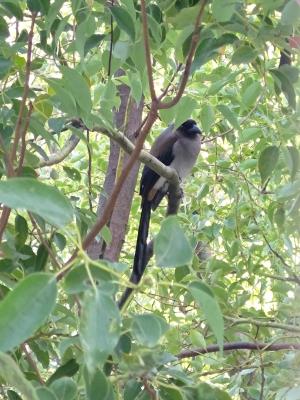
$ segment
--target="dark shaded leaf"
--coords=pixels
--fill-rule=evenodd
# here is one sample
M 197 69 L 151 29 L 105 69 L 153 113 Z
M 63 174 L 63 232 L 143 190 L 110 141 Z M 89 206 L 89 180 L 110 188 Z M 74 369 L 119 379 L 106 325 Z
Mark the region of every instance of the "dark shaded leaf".
M 279 157 L 279 148 L 276 146 L 267 146 L 262 152 L 259 158 L 258 162 L 258 166 L 261 178 L 262 184 L 263 186 L 268 178 L 269 178 L 276 167 Z

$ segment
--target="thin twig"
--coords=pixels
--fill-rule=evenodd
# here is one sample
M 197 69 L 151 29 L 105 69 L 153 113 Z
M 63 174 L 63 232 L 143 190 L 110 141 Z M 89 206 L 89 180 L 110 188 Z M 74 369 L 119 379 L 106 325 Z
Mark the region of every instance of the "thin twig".
M 35 362 L 31 356 L 31 355 L 27 349 L 26 347 L 26 343 L 22 343 L 24 344 L 21 344 L 21 348 L 24 353 L 29 364 L 36 374 L 37 377 L 39 382 L 41 385 L 45 385 L 45 382 L 41 376 L 38 368 Z
M 291 350 L 300 350 L 300 343 L 280 343 L 274 344 L 262 343 L 240 342 L 233 342 L 231 343 L 225 343 L 223 347 L 223 351 L 238 350 L 270 351 Z M 220 351 L 220 346 L 216 344 L 214 345 L 210 345 L 205 348 L 201 348 L 189 350 L 185 350 L 179 353 L 176 357 L 181 360 L 181 359 L 195 357 L 202 354 L 214 353 Z
M 109 52 L 108 69 L 108 77 L 112 76 L 111 75 L 112 56 L 113 48 L 113 38 L 114 40 L 113 33 L 113 15 L 111 15 L 110 22 L 110 47 Z M 114 4 L 114 0 L 111 1 L 111 6 L 115 5 Z
M 182 63 L 180 63 L 176 69 L 176 70 L 170 80 L 168 84 L 161 94 L 158 99 L 159 101 L 163 99 L 168 92 L 175 78 L 182 67 Z
M 57 153 L 51 154 L 47 160 L 41 160 L 37 168 L 41 168 L 46 166 L 50 166 L 58 164 L 66 158 L 75 148 L 78 144 L 80 140 L 80 138 L 74 134 L 72 134 L 64 146 Z
M 200 31 L 199 33 L 200 25 L 203 16 L 204 10 L 207 0 L 202 0 L 198 14 L 195 21 L 193 34 L 192 35 L 192 39 L 183 74 L 177 93 L 174 98 L 170 101 L 166 103 L 160 101 L 158 105 L 158 109 L 167 109 L 172 107 L 177 104 L 181 97 L 184 91 L 188 80 L 193 59 L 199 41 L 200 35 Z
M 146 62 L 148 78 L 148 81 L 152 102 L 156 102 L 157 98 L 154 85 L 153 76 L 152 65 L 150 47 L 149 43 L 148 28 L 147 16 L 146 9 L 145 0 L 141 0 L 141 10 L 142 22 L 143 34 L 144 46 Z
M 26 101 L 28 97 L 29 89 L 29 84 L 31 64 L 32 49 L 33 41 L 33 33 L 37 12 L 33 12 L 31 18 L 31 23 L 30 30 L 28 36 L 28 41 L 27 56 L 26 61 L 25 74 L 24 89 L 20 106 L 16 124 L 14 140 L 11 152 L 10 160 L 13 165 L 15 160 L 18 145 L 21 137 L 22 132 L 21 131 L 21 127 L 25 109 Z
M 300 326 L 295 325 L 278 323 L 276 322 L 262 321 L 250 318 L 235 318 L 227 316 L 226 315 L 225 319 L 232 322 L 232 325 L 246 324 L 250 324 L 254 325 L 258 327 L 267 327 L 275 329 L 280 329 L 291 332 L 300 332 Z
M 90 211 L 93 212 L 92 197 L 92 154 L 90 146 L 90 132 L 88 128 L 87 130 L 87 142 L 88 160 L 88 169 L 87 173 L 88 181 L 88 198 Z
M 54 266 L 58 269 L 59 269 L 60 271 L 61 267 L 54 254 L 52 250 L 47 241 L 48 240 L 45 240 L 40 229 L 37 224 L 33 216 L 29 211 L 28 214 L 32 223 L 33 227 L 36 229 L 40 242 L 44 245 L 47 250 L 50 257 Z
M 25 155 L 26 147 L 26 136 L 28 129 L 32 112 L 33 110 L 33 105 L 31 101 L 29 103 L 29 107 L 25 122 L 25 125 L 22 132 L 21 139 L 21 146 L 19 160 L 18 166 L 17 175 L 21 175 L 20 174 L 22 170 Z

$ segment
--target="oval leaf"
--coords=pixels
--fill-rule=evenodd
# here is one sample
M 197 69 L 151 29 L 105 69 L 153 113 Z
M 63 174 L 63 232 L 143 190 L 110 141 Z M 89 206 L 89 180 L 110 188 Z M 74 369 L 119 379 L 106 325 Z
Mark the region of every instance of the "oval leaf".
M 72 379 L 68 377 L 64 377 L 54 381 L 50 386 L 51 391 L 55 394 L 57 399 L 62 400 L 72 400 L 76 397 L 77 393 L 77 386 L 73 379 Z
M 44 273 L 38 273 L 30 275 L 21 281 L 0 303 L 0 351 L 9 351 L 27 339 L 43 324 L 53 309 L 55 305 L 57 291 L 55 275 Z
M 245 91 L 242 97 L 242 103 L 247 107 L 249 107 L 253 105 L 259 96 L 261 92 L 262 89 L 260 83 L 258 82 L 253 82 Z
M 16 363 L 9 355 L 0 352 L 0 369 L 1 377 L 5 382 L 6 384 L 15 388 L 23 395 L 23 400 L 39 400 L 34 387 L 32 385 L 29 380 L 26 379 Z
M 187 264 L 191 261 L 193 254 L 192 248 L 184 232 L 180 226 L 176 217 L 172 216 L 165 219 L 162 224 L 160 231 L 154 240 L 154 252 L 156 259 L 157 265 L 161 267 L 177 267 L 182 266 Z
M 126 32 L 133 42 L 135 41 L 135 25 L 132 17 L 127 10 L 123 8 L 120 6 L 113 6 L 109 8 L 120 29 Z
M 258 165 L 259 171 L 261 176 L 262 186 L 266 181 L 271 175 L 275 168 L 279 158 L 279 150 L 277 146 L 269 146 L 263 150 L 259 158 Z
M 223 345 L 224 327 L 224 323 L 222 314 L 218 303 L 215 298 L 213 293 L 207 285 L 199 281 L 195 281 L 190 284 L 188 288 L 193 297 L 195 301 L 202 309 L 209 325 L 213 332 L 221 349 L 222 349 Z
M 213 107 L 209 104 L 204 104 L 201 110 L 200 115 L 201 122 L 203 129 L 205 133 L 208 133 L 211 127 L 215 120 L 215 115 Z
M 169 326 L 164 319 L 156 315 L 152 314 L 146 314 L 142 315 L 135 315 L 132 326 L 132 332 L 133 334 L 140 344 L 150 347 L 154 347 L 158 343 L 160 339 L 169 328 Z
M 69 200 L 54 187 L 49 186 L 32 178 L 10 178 L 9 180 L 0 182 L 0 202 L 11 208 L 20 209 L 25 209 L 38 215 L 45 219 L 48 222 L 56 226 L 62 226 L 72 221 L 73 215 L 73 209 Z
M 85 292 L 81 315 L 80 328 L 80 339 L 84 350 L 84 354 L 89 371 L 93 372 L 97 366 L 101 365 L 105 362 L 107 357 L 114 349 L 118 342 L 120 335 L 120 317 L 119 310 L 115 302 L 108 295 L 97 290 L 90 289 L 92 290 Z

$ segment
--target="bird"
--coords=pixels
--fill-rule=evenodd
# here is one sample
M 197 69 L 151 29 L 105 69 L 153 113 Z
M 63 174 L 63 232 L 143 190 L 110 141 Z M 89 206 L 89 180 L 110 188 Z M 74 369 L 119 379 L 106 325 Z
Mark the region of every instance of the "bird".
M 196 162 L 201 146 L 201 131 L 196 122 L 192 119 L 188 119 L 175 129 L 173 124 L 164 130 L 155 140 L 150 150 L 150 154 L 154 156 L 165 165 L 175 169 L 178 175 L 180 181 L 183 181 L 190 173 Z M 130 278 L 130 282 L 134 284 L 138 284 L 143 276 L 147 262 L 147 241 L 149 230 L 151 211 L 156 209 L 165 195 L 168 193 L 168 181 L 163 177 L 158 174 L 149 167 L 145 165 L 142 172 L 140 184 L 141 208 L 141 212 L 139 226 L 132 272 Z M 118 303 L 120 310 L 124 306 L 134 289 L 127 287 Z

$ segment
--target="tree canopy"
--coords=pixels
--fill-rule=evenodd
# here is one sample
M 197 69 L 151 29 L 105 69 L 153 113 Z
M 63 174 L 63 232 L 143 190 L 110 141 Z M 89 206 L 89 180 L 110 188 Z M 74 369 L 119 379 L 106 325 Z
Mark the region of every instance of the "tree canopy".
M 8 0 L 0 3 L 0 212 L 0 398 L 14 400 L 133 399 L 192 400 L 262 399 L 300 400 L 299 356 L 300 214 L 299 93 L 300 0 L 88 0 Z M 164 128 L 173 123 L 176 127 L 189 118 L 196 120 L 202 131 L 202 149 L 191 177 L 182 185 L 184 196 L 176 207 L 176 215 L 166 216 L 167 200 L 152 214 L 149 262 L 144 277 L 125 308 L 119 310 L 117 301 L 129 283 L 139 220 L 138 163 L 150 165 L 178 187 L 178 176 L 147 154 L 152 142 Z

